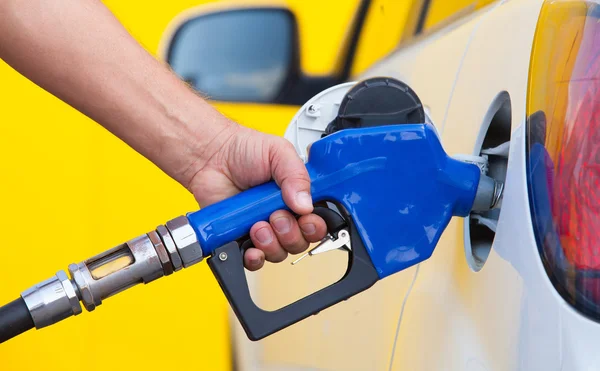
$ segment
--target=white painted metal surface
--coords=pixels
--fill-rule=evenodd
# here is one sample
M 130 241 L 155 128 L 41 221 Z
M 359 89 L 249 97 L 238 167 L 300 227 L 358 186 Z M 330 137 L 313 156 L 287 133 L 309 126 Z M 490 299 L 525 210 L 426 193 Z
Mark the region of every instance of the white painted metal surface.
M 319 93 L 303 105 L 298 111 L 289 124 L 285 133 L 284 137 L 292 143 L 302 160 L 306 162 L 308 159 L 307 149 L 309 145 L 320 139 L 330 122 L 334 120 L 337 115 L 342 99 L 348 91 L 357 82 L 347 82 L 347 83 L 336 85 Z
M 390 76 L 403 80 L 413 88 L 429 110 L 430 116 L 440 132 L 445 149 L 451 154 L 472 153 L 490 106 L 499 94 L 508 94 L 511 102 L 512 132 L 508 172 L 502 209 L 492 250 L 483 268 L 477 272 L 470 269 L 465 258 L 463 221 L 456 219 L 451 222 L 432 257 L 422 264 L 406 306 L 395 349 L 394 370 L 600 370 L 600 324 L 582 317 L 562 299 L 551 284 L 542 266 L 532 229 L 525 176 L 525 111 L 529 63 L 535 28 L 543 0 L 511 0 L 499 3 L 476 14 L 458 27 L 440 33 L 389 57 L 361 77 Z M 259 361 L 247 369 L 387 370 L 400 305 L 414 276 L 414 267 L 378 283 L 369 291 L 267 339 L 257 349 Z M 271 292 L 283 275 L 276 272 L 258 279 L 259 292 Z M 284 285 L 302 292 L 306 281 L 321 280 L 308 270 Z M 316 268 L 321 271 L 328 262 Z

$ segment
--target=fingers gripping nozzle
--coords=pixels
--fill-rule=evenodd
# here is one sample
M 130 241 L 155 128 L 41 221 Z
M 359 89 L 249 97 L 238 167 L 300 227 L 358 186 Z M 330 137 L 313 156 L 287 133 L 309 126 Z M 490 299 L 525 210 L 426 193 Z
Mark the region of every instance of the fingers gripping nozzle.
M 36 328 L 45 327 L 82 312 L 80 301 L 87 311 L 92 311 L 106 299 L 139 283 L 147 284 L 159 278 L 188 267 L 203 260 L 203 253 L 195 234 L 186 217 L 180 216 L 149 232 L 77 264 L 71 264 L 68 268 L 70 279 L 64 271 L 60 271 L 53 277 L 34 286 L 21 294 L 28 308 Z

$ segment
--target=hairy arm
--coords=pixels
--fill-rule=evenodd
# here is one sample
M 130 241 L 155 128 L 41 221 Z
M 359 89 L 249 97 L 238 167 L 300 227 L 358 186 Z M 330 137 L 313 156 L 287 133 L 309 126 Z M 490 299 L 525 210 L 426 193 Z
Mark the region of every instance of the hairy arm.
M 34 0 L 1 0 L 0 8 L 0 58 L 38 85 L 93 119 L 157 165 L 168 174 L 187 187 L 193 176 L 202 165 L 202 153 L 219 147 L 226 136 L 224 132 L 235 130 L 236 126 L 220 114 L 177 78 L 169 68 L 145 51 L 130 35 L 108 9 L 99 0 L 62 0 L 56 1 Z

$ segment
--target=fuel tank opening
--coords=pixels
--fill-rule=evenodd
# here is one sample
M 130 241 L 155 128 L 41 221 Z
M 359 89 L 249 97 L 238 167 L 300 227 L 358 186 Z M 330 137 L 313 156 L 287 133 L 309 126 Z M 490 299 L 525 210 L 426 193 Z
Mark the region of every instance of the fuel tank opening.
M 481 169 L 483 173 L 500 184 L 504 184 L 506 176 L 511 134 L 511 105 L 510 98 L 507 92 L 502 92 L 496 96 L 485 116 L 475 144 L 474 155 L 478 156 L 487 161 L 487 165 Z M 464 226 L 464 242 L 466 259 L 471 269 L 476 272 L 481 270 L 487 259 L 491 250 L 495 236 L 496 228 L 501 211 L 502 200 L 500 197 L 495 208 L 487 211 L 473 211 L 465 221 Z

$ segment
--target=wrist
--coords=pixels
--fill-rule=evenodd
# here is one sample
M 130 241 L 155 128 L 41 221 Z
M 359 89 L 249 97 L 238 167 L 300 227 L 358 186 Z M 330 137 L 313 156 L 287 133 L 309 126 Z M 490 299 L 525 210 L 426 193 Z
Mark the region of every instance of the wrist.
M 207 163 L 224 148 L 232 137 L 242 127 L 224 116 L 206 102 L 202 101 L 202 107 L 195 112 L 183 121 L 179 123 L 182 129 L 178 131 L 179 134 L 175 144 L 171 146 L 173 163 L 171 176 L 185 187 L 189 189 L 190 184 L 195 175 L 205 168 Z

